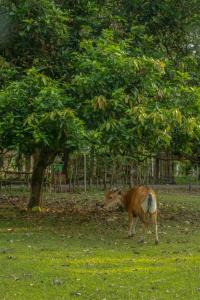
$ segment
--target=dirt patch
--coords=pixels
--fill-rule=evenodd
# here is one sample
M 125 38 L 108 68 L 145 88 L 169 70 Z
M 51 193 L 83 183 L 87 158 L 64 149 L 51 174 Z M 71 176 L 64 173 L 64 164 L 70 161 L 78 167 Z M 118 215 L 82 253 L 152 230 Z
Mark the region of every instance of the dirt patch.
M 73 195 L 71 195 L 71 199 L 60 198 L 59 200 L 52 201 L 46 201 L 46 206 L 41 214 L 40 212 L 40 217 L 45 216 L 54 216 L 59 218 L 59 216 L 72 218 L 80 223 L 94 221 L 104 223 L 112 222 L 126 218 L 127 214 L 119 209 L 110 210 L 106 210 L 101 207 L 101 202 L 94 200 L 90 198 L 84 197 L 80 201 L 76 201 L 76 197 Z M 200 210 L 196 210 L 192 207 L 185 206 L 183 203 L 161 203 L 159 210 L 159 218 L 161 223 L 168 221 L 179 222 L 177 223 L 185 222 L 189 222 L 190 224 L 199 222 L 200 216 Z M 0 200 L 0 215 L 1 219 L 15 218 L 18 217 L 26 218 L 26 215 L 31 216 L 26 211 L 27 197 L 12 196 L 1 195 Z M 32 217 L 37 216 L 33 212 Z

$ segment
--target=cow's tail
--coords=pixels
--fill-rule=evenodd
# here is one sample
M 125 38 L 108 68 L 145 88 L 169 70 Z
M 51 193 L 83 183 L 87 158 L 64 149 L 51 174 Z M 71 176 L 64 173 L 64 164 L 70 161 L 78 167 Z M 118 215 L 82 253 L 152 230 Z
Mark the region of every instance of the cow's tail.
M 151 205 L 152 207 L 153 198 L 151 193 L 149 193 L 148 196 L 147 201 L 148 199 L 147 212 L 148 213 L 150 213 Z

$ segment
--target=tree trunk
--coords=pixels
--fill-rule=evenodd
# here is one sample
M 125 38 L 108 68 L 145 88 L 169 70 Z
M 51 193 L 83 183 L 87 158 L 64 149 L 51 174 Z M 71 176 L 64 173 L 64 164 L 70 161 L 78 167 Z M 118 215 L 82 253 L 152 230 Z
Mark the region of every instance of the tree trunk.
M 33 171 L 31 181 L 31 193 L 28 205 L 28 208 L 31 209 L 34 207 L 41 207 L 41 196 L 42 184 L 45 171 L 46 167 L 43 165 L 38 163 L 33 169 Z
M 31 189 L 29 201 L 28 205 L 28 209 L 31 210 L 35 207 L 39 208 L 40 211 L 41 207 L 41 197 L 42 185 L 44 177 L 45 171 L 48 165 L 52 163 L 56 155 L 57 154 L 53 152 L 49 152 L 41 149 L 37 149 L 34 154 L 33 157 L 34 161 L 33 165 L 33 169 L 31 181 Z

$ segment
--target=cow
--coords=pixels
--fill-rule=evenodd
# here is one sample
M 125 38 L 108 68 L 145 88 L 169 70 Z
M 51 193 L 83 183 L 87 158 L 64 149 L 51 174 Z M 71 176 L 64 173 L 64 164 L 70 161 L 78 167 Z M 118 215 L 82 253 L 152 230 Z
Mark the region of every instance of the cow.
M 108 207 L 120 205 L 124 207 L 128 213 L 128 226 L 129 228 L 128 233 L 128 237 L 130 237 L 137 232 L 135 230 L 138 219 L 140 219 L 143 225 L 143 236 L 140 242 L 144 242 L 144 235 L 148 224 L 155 224 L 155 242 L 157 245 L 159 240 L 158 236 L 157 213 L 158 215 L 157 199 L 155 191 L 151 188 L 144 186 L 138 186 L 131 189 L 126 192 L 124 192 L 117 190 L 112 190 L 105 193 L 104 208 L 108 208 Z M 148 216 L 150 216 L 151 222 L 148 221 Z

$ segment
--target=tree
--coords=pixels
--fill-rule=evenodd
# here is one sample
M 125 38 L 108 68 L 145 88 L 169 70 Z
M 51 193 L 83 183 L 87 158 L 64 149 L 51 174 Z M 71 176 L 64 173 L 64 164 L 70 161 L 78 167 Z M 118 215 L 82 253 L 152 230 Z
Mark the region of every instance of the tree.
M 77 118 L 72 110 L 67 107 L 68 99 L 56 82 L 43 75 L 39 74 L 35 69 L 31 69 L 27 73 L 20 81 L 14 81 L 5 89 L 0 94 L 0 143 L 3 148 L 18 150 L 21 153 L 33 155 L 34 161 L 33 172 L 31 182 L 31 193 L 28 207 L 41 206 L 41 188 L 45 170 L 48 165 L 53 162 L 55 156 L 63 151 L 64 149 L 70 151 L 79 147 L 84 136 L 84 131 L 82 122 Z
M 77 70 L 72 82 L 74 94 L 74 105 L 78 105 L 75 100 L 78 99 L 80 111 L 89 129 L 93 129 L 98 128 L 101 132 L 102 144 L 110 145 L 110 151 L 123 154 L 135 156 L 138 159 L 142 156 L 159 153 L 159 151 L 171 151 L 178 154 L 177 149 L 179 149 L 179 153 L 191 151 L 191 140 L 195 138 L 195 125 L 197 129 L 199 122 L 199 89 L 190 85 L 191 75 L 184 71 L 184 67 L 180 68 L 175 67 L 174 63 L 167 58 L 157 59 L 150 55 L 146 56 L 137 49 L 130 47 L 133 41 L 129 39 L 119 40 L 111 30 L 105 30 L 97 40 L 85 40 L 81 42 L 82 50 L 81 56 L 77 54 Z M 143 28 L 137 27 L 133 27 L 133 31 L 140 31 L 141 38 L 144 33 Z M 180 141 L 182 148 L 175 137 L 178 132 L 182 138 Z

